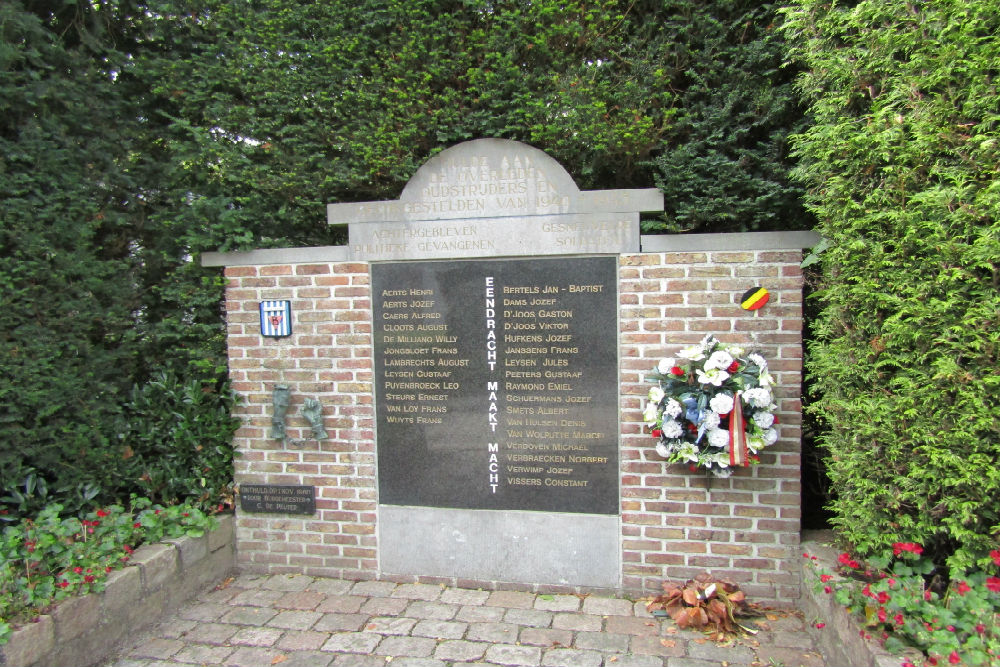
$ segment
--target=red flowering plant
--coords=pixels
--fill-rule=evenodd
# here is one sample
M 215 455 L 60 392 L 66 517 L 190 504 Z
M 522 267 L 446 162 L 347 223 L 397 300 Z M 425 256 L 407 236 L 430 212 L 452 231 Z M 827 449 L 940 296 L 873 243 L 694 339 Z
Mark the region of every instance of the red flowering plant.
M 894 544 L 892 555 L 871 559 L 863 564 L 846 553 L 840 554 L 836 574 L 821 569 L 811 557 L 810 562 L 817 570 L 817 589 L 835 596 L 836 601 L 864 619 L 861 633 L 865 638 L 880 641 L 888 651 L 895 654 L 920 652 L 921 656 L 902 659 L 902 667 L 925 667 L 939 665 L 992 665 L 1000 663 L 1000 576 L 981 570 L 948 580 L 939 573 L 919 543 L 900 542 Z M 995 570 L 1000 572 L 1000 549 L 990 553 Z
M 137 545 L 168 537 L 199 536 L 212 526 L 214 519 L 188 504 L 167 507 L 155 506 L 147 499 L 133 497 L 131 512 L 118 504 L 93 510 L 81 517 L 63 517 L 60 504 L 46 506 L 37 516 L 6 527 L 0 537 L 0 645 L 5 644 L 12 631 L 12 624 L 28 622 L 50 605 L 66 598 L 101 591 L 109 573 L 126 565 Z
M 648 379 L 657 384 L 649 390 L 643 417 L 656 441 L 656 453 L 670 462 L 687 464 L 694 470 L 701 467 L 718 477 L 730 477 L 737 466 L 757 464 L 759 450 L 775 443 L 778 437 L 772 388 L 774 380 L 762 355 L 746 352 L 742 347 L 723 343 L 708 335 L 699 344 L 682 349 L 676 357 L 661 360 Z

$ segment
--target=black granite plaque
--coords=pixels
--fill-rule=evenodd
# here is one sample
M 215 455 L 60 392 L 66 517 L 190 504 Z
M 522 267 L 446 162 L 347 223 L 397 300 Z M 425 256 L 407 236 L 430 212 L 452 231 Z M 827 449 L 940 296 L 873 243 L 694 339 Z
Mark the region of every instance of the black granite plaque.
M 239 493 L 241 510 L 249 512 L 315 515 L 315 486 L 277 485 L 259 485 L 241 484 Z
M 610 514 L 618 513 L 618 454 L 617 257 L 393 263 L 372 265 L 379 492 L 380 502 L 388 504 L 477 509 L 509 509 Z

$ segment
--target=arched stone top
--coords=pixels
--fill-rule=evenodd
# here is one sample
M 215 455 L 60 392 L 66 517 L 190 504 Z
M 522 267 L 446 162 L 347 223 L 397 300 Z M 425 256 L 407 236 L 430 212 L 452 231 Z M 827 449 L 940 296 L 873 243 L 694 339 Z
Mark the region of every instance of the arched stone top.
M 337 224 L 495 218 L 580 213 L 617 213 L 663 210 L 662 194 L 656 189 L 581 191 L 565 168 L 543 151 L 523 143 L 506 139 L 489 138 L 468 141 L 452 146 L 431 158 L 419 168 L 404 188 L 399 200 L 393 201 L 329 204 L 328 209 L 328 224 Z
M 519 142 L 502 139 L 480 139 L 462 143 L 442 151 L 420 167 L 403 190 L 399 201 L 413 203 L 412 208 L 433 219 L 551 214 L 576 212 L 580 191 L 569 173 L 554 159 L 540 150 Z

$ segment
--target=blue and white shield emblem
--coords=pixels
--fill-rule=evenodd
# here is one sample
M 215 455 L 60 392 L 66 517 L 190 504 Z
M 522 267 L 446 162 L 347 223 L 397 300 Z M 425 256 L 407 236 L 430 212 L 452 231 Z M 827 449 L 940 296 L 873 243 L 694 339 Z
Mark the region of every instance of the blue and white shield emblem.
M 261 334 L 266 337 L 280 338 L 290 336 L 292 332 L 291 321 L 291 302 L 286 300 L 277 300 L 273 301 L 262 301 L 259 306 L 260 316 Z

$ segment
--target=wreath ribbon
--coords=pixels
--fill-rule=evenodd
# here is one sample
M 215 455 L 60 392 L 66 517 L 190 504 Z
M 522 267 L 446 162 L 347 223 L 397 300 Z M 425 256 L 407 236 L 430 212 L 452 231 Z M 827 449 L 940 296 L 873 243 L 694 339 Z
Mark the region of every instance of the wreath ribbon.
M 749 457 L 746 434 L 745 423 L 742 409 L 741 396 L 742 392 L 737 392 L 734 399 L 734 406 L 730 416 L 729 424 L 730 444 L 730 464 L 734 466 L 740 465 L 749 466 Z

